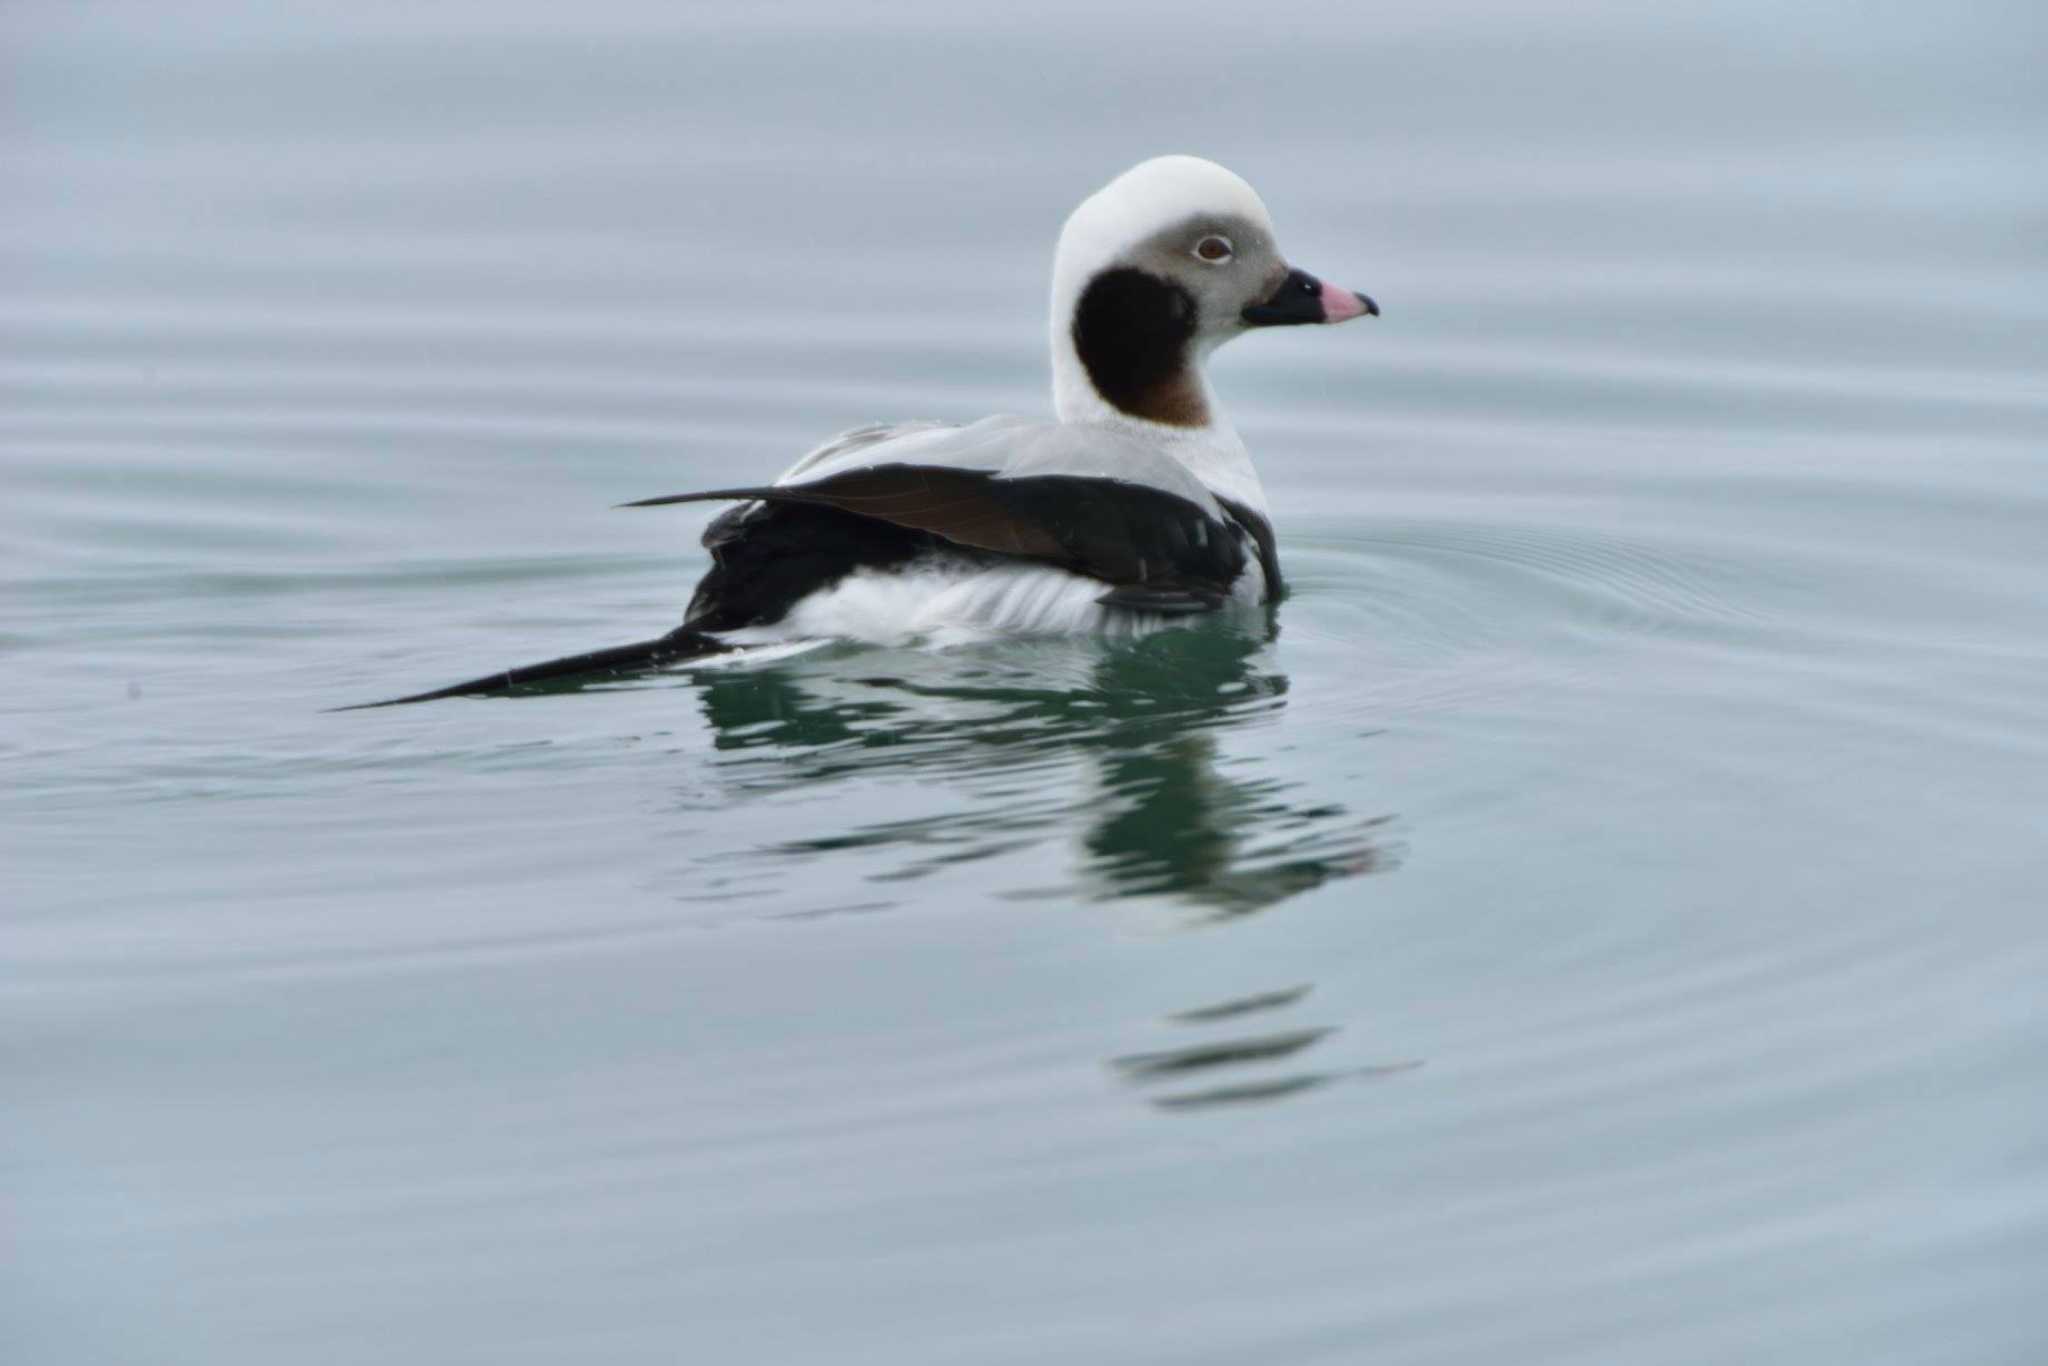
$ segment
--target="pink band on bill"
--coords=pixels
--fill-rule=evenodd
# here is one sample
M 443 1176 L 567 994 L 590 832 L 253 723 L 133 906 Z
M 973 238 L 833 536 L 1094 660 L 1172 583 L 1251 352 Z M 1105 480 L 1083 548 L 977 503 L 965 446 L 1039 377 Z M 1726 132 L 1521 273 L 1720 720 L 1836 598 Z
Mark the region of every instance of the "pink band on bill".
M 1368 300 L 1353 292 L 1325 282 L 1321 287 L 1320 301 L 1328 322 L 1334 323 L 1369 314 L 1377 314 L 1377 309 Z

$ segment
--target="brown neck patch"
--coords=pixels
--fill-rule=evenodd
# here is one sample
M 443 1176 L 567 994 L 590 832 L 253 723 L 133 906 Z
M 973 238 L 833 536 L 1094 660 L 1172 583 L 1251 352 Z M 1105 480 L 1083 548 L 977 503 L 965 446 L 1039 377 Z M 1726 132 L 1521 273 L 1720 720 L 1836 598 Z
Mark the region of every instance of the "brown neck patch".
M 1097 392 L 1116 409 L 1133 417 L 1177 427 L 1203 427 L 1210 422 L 1202 387 L 1191 365 L 1190 344 L 1195 334 L 1197 307 L 1194 297 L 1181 287 L 1136 268 L 1122 267 L 1101 272 L 1091 280 L 1076 307 L 1071 333 L 1076 350 Z

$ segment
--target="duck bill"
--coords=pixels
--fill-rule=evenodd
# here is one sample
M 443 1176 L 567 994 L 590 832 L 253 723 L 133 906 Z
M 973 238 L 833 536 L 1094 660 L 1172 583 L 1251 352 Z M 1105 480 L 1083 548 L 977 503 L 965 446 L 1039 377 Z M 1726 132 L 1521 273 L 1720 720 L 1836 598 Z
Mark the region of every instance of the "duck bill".
M 1241 316 L 1248 326 L 1262 326 L 1337 323 L 1361 316 L 1379 316 L 1378 306 L 1367 296 L 1322 282 L 1305 272 L 1292 269 L 1271 296 L 1244 309 Z

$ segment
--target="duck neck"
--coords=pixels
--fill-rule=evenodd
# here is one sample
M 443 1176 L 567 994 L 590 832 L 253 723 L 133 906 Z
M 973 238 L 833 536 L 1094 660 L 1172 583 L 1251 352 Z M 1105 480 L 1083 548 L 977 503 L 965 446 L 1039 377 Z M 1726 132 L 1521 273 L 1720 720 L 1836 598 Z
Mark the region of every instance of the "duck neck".
M 1121 385 L 1112 377 L 1109 387 L 1123 402 L 1113 401 L 1097 383 L 1104 364 L 1092 367 L 1084 360 L 1071 313 L 1056 309 L 1050 338 L 1054 408 L 1061 423 L 1105 426 L 1140 436 L 1174 457 L 1216 494 L 1266 514 L 1266 497 L 1246 447 L 1217 400 L 1206 373 L 1207 346 L 1192 338 L 1183 348 L 1178 365 L 1164 369 L 1148 386 Z

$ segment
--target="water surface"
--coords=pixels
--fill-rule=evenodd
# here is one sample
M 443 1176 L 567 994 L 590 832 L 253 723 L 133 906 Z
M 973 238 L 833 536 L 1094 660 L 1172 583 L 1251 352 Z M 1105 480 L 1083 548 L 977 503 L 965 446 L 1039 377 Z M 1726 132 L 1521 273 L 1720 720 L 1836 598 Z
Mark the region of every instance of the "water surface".
M 9 1361 L 2036 1362 L 2048 1346 L 2042 898 L 2048 818 L 2048 191 L 2042 21 L 2027 7 L 1722 6 L 1685 17 L 1612 4 L 1121 8 L 456 6 L 14 5 L 0 19 L 0 464 L 4 464 L 4 1191 L 11 1244 L 0 1300 Z M 1294 259 L 1380 299 L 1378 322 L 1250 339 L 1220 357 L 1216 382 L 1264 470 L 1294 595 L 1273 614 L 1116 646 L 1043 640 L 940 651 L 833 648 L 546 694 L 337 715 L 323 709 L 666 630 L 702 567 L 703 508 L 613 512 L 621 499 L 762 477 L 832 431 L 881 418 L 1045 411 L 1042 305 L 1050 244 L 1070 203 L 1131 161 L 1169 149 L 1216 156 L 1262 187 Z

